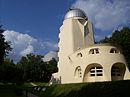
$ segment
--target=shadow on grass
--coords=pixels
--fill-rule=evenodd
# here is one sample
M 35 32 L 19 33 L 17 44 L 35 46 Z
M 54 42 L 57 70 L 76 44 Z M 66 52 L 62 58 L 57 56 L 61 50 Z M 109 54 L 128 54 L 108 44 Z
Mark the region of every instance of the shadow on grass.
M 26 97 L 24 96 L 23 95 L 23 88 L 22 90 L 21 86 L 18 86 L 14 84 L 2 84 L 4 85 L 0 85 L 0 97 Z
M 130 97 L 130 80 L 125 80 L 127 81 L 121 81 L 109 82 L 105 82 L 89 83 L 74 84 L 58 85 L 51 86 L 40 96 L 43 97 Z

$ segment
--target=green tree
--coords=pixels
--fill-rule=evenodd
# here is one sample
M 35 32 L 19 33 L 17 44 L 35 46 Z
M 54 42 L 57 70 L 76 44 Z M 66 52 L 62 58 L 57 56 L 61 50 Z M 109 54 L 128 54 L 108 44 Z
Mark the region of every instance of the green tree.
M 14 64 L 12 60 L 8 59 L 4 59 L 3 65 L 0 66 L 0 81 L 3 82 L 8 82 L 17 83 L 22 82 L 22 74 L 23 76 L 22 71 L 21 69 L 17 67 L 18 66 Z
M 10 43 L 6 41 L 5 40 L 3 33 L 4 31 L 2 28 L 2 26 L 0 26 L 0 64 L 1 66 L 4 60 L 4 56 L 6 56 L 9 50 L 10 51 L 11 50 Z
M 19 65 L 20 69 L 21 67 L 24 72 L 23 78 L 27 81 L 42 81 L 44 77 L 43 76 L 44 71 L 45 67 L 45 65 L 43 61 L 42 60 L 42 56 L 39 55 L 29 54 L 27 55 L 25 56 L 27 57 L 22 57 L 20 61 L 18 63 L 18 67 Z
M 35 81 L 33 82 L 38 81 L 42 81 L 46 82 L 50 81 L 52 74 L 53 73 L 57 72 L 58 71 L 57 67 L 57 63 L 55 59 L 50 60 L 52 61 L 47 62 L 43 62 L 42 58 L 44 57 L 40 55 L 29 54 L 27 55 L 26 56 L 21 58 L 21 59 L 17 64 L 18 67 L 22 69 L 24 73 L 23 72 L 23 77 L 25 81 Z
M 46 78 L 45 77 L 46 81 L 46 82 L 50 81 L 52 74 L 58 72 L 57 62 L 54 58 L 48 62 L 46 62 L 46 70 L 45 74 L 44 74 Z
M 48 62 L 47 68 L 48 70 L 51 74 L 54 73 L 58 72 L 57 62 L 54 58 Z
M 122 50 L 123 53 L 125 57 L 129 67 L 130 67 L 130 28 L 128 27 L 123 27 L 123 30 L 122 28 L 119 32 L 119 30 L 115 30 L 112 35 L 112 36 L 108 38 L 107 36 L 105 39 L 104 39 L 99 42 L 104 43 L 113 43 L 121 46 Z

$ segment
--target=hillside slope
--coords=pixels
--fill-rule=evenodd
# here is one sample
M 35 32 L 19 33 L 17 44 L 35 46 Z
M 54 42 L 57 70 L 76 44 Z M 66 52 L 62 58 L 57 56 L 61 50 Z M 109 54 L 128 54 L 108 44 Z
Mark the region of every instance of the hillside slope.
M 85 83 L 71 84 L 57 85 L 49 86 L 46 90 L 45 92 L 40 93 L 40 97 L 130 97 L 130 80 L 124 80 L 126 81 L 121 81 L 107 82 L 103 82 L 89 83 Z

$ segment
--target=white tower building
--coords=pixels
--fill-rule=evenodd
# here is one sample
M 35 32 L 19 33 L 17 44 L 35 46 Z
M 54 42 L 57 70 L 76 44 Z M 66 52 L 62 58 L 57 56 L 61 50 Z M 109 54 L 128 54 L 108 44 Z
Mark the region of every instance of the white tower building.
M 86 15 L 82 10 L 78 9 L 72 9 L 66 14 L 64 19 L 63 24 L 60 28 L 59 39 L 59 50 L 58 54 L 59 60 L 58 65 L 59 71 L 53 75 L 52 82 L 63 83 L 74 83 L 87 82 L 106 81 L 118 80 L 129 79 L 130 77 L 130 76 L 124 57 L 121 53 L 120 49 L 113 45 L 109 44 L 94 44 L 94 40 L 93 33 L 92 25 L 90 21 L 88 21 L 88 19 Z

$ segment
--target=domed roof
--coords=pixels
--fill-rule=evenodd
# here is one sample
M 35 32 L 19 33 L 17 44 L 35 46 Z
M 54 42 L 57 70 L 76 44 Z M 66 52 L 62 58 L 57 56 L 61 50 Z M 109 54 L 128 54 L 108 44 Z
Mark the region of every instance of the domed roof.
M 66 19 L 74 17 L 81 17 L 87 20 L 88 20 L 88 18 L 84 11 L 83 11 L 80 9 L 69 9 L 71 10 L 66 13 L 68 14 L 66 14 L 64 19 Z

